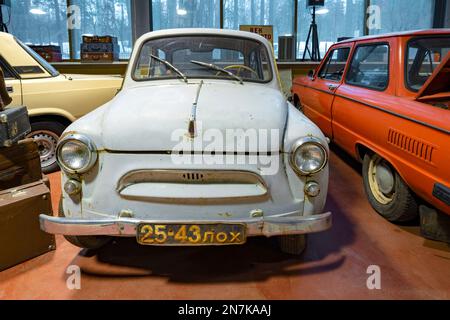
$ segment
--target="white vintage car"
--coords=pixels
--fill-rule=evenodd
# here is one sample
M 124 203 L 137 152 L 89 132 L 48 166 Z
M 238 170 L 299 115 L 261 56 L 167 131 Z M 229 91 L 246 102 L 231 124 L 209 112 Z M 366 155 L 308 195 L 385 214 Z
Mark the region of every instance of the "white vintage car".
M 282 94 L 271 44 L 259 35 L 244 32 L 208 29 L 179 29 L 154 32 L 144 35 L 137 41 L 121 92 L 111 101 L 72 124 L 64 133 L 57 148 L 57 157 L 62 170 L 62 197 L 59 217 L 41 215 L 41 229 L 49 233 L 65 235 L 68 240 L 79 247 L 97 248 L 113 237 L 136 237 L 139 244 L 164 246 L 242 245 L 251 236 L 277 237 L 282 251 L 299 255 L 305 247 L 306 234 L 323 231 L 331 227 L 331 212 L 323 213 L 328 187 L 328 143 L 320 130 L 288 102 Z

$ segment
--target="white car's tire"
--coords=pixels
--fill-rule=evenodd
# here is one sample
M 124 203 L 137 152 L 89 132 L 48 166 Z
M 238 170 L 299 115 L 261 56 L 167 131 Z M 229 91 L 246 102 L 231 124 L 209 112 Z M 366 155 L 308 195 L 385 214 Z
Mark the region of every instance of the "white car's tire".
M 102 247 L 108 243 L 113 239 L 107 236 L 63 236 L 67 241 L 73 245 L 85 249 L 98 249 Z M 63 209 L 62 204 L 62 196 L 59 201 L 58 216 L 60 217 L 64 217 Z
M 294 98 L 294 107 L 298 110 L 303 113 L 303 107 L 301 103 L 301 101 L 299 97 L 298 96 L 295 100 Z
M 300 235 L 296 235 L 278 236 L 277 238 L 280 250 L 285 253 L 293 255 L 300 255 L 305 251 L 307 243 L 307 235 L 302 234 Z

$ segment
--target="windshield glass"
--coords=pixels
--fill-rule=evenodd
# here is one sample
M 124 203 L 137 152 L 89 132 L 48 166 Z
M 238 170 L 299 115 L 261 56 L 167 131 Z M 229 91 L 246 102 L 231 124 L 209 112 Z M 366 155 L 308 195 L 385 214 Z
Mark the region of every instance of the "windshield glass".
M 254 40 L 234 37 L 212 36 L 179 36 L 149 40 L 142 46 L 133 71 L 133 78 L 138 81 L 170 79 L 180 78 L 180 74 L 173 69 L 171 65 L 188 78 L 203 78 L 237 80 L 228 73 L 230 72 L 244 81 L 263 82 L 268 82 L 272 80 L 272 71 L 267 50 L 263 44 Z M 168 61 L 170 65 L 164 63 L 160 60 Z M 205 63 L 209 65 L 202 65 L 197 62 Z
M 59 72 L 43 58 L 33 50 L 23 43 L 20 40 L 16 39 L 17 43 L 30 55 L 40 64 L 42 68 L 54 77 L 59 75 Z M 33 71 L 33 69 L 25 68 L 16 68 L 16 71 L 20 73 L 40 73 L 36 71 L 38 70 Z
M 406 65 L 407 65 L 406 80 L 408 88 L 414 91 L 419 91 L 437 67 L 447 55 L 450 50 L 450 36 L 443 37 L 436 37 L 418 38 L 411 40 L 408 44 L 407 58 Z

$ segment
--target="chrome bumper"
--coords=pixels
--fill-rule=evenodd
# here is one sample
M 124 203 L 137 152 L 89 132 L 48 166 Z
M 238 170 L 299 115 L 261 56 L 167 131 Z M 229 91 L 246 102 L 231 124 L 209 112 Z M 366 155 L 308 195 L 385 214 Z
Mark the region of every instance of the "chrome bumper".
M 264 236 L 268 237 L 282 235 L 302 234 L 313 233 L 324 231 L 330 228 L 332 223 L 331 218 L 331 212 L 305 217 L 299 216 L 277 217 L 272 217 L 242 220 L 210 221 L 154 221 L 131 219 L 89 220 L 82 220 L 56 217 L 45 215 L 40 215 L 40 221 L 41 229 L 47 233 L 71 236 L 92 236 L 96 235 L 113 236 L 136 236 L 138 225 L 144 223 L 167 224 L 193 224 L 200 223 L 223 224 L 245 224 L 247 227 L 247 236 Z

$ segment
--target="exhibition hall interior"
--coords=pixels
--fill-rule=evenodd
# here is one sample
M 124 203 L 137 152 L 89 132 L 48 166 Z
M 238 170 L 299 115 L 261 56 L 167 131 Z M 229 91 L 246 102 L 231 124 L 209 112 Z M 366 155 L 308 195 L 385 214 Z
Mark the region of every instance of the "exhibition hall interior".
M 450 0 L 0 0 L 0 300 L 450 300 Z

